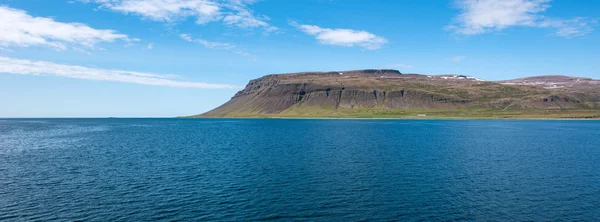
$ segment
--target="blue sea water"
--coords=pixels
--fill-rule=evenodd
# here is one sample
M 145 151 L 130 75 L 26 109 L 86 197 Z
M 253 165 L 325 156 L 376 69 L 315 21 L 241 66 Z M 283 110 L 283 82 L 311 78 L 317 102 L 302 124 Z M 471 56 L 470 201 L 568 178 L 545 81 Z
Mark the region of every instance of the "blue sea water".
M 303 220 L 334 221 L 495 220 L 508 221 L 541 220 L 591 221 L 600 219 L 600 121 L 446 120 L 310 120 L 256 119 L 0 119 L 0 221 L 200 221 Z

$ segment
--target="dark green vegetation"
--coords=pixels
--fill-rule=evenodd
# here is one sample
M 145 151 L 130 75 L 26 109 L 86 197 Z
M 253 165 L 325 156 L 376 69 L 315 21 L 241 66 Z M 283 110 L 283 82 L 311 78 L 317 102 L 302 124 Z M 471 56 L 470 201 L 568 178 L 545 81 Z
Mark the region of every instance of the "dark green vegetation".
M 315 72 L 269 75 L 250 81 L 246 88 L 236 94 L 230 101 L 211 111 L 194 117 L 320 117 L 343 118 L 526 118 L 600 118 L 600 81 L 586 78 L 559 76 L 544 76 L 496 82 L 485 81 L 461 75 L 445 75 L 431 76 L 416 74 L 402 74 L 395 70 L 358 70 L 339 72 Z

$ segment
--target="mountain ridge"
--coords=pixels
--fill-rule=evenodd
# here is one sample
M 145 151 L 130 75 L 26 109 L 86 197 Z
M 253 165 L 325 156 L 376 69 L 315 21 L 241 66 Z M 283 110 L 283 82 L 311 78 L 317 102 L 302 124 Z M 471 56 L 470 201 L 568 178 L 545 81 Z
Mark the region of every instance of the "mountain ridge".
M 397 70 L 389 69 L 367 69 L 361 70 L 318 72 L 303 72 L 284 74 L 271 74 L 249 81 L 245 88 L 237 93 L 226 103 L 210 111 L 193 117 L 407 117 L 424 116 L 448 118 L 453 117 L 478 117 L 517 118 L 521 117 L 576 118 L 600 118 L 600 81 L 589 78 L 553 75 L 528 77 L 510 80 L 488 81 L 474 77 L 456 74 L 431 75 L 417 74 L 404 74 Z

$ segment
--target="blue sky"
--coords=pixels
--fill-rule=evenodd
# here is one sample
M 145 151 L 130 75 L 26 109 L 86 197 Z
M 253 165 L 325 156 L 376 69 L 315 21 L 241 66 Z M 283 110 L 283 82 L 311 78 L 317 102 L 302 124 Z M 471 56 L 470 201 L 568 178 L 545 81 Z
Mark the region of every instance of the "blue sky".
M 596 31 L 600 18 L 600 1 L 588 0 L 447 0 L 410 1 L 374 0 L 85 0 L 0 0 L 0 117 L 166 117 L 201 113 L 224 103 L 250 80 L 267 74 L 306 71 L 324 71 L 375 68 L 393 68 L 405 73 L 441 74 L 463 74 L 490 80 L 510 79 L 527 76 L 555 74 L 600 78 L 600 34 Z

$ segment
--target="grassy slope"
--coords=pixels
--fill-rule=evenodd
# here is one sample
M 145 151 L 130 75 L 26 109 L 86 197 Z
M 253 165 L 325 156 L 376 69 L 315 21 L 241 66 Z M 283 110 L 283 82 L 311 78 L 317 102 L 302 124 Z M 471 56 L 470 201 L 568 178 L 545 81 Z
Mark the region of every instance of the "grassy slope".
M 428 118 L 532 118 L 536 119 L 553 118 L 589 118 L 600 119 L 600 108 L 596 102 L 589 103 L 587 101 L 580 106 L 573 107 L 569 109 L 546 109 L 524 108 L 517 105 L 504 109 L 478 108 L 477 107 L 453 109 L 432 109 L 404 108 L 392 109 L 380 107 L 364 108 L 340 108 L 336 111 L 334 107 L 325 107 L 293 106 L 277 114 L 265 114 L 258 111 L 254 112 L 255 109 L 246 109 L 240 112 L 241 108 L 235 105 L 221 111 L 226 117 L 277 118 L 287 117 L 292 118 L 384 118 L 418 118 L 418 114 L 426 114 Z M 518 85 L 503 85 L 491 82 L 446 81 L 398 80 L 382 80 L 371 78 L 360 79 L 352 78 L 319 78 L 317 83 L 324 88 L 343 85 L 346 89 L 379 90 L 416 90 L 484 103 L 506 99 L 528 100 L 539 99 L 552 95 L 566 93 L 561 90 L 549 90 L 537 87 Z M 314 79 L 307 79 L 292 78 L 282 80 L 280 84 L 307 83 L 317 84 Z M 252 104 L 244 104 L 245 109 Z M 217 117 L 220 113 L 212 113 Z M 199 115 L 191 117 L 203 117 Z
M 582 119 L 600 119 L 600 110 L 506 110 L 482 109 L 384 109 L 358 108 L 348 109 L 340 108 L 336 113 L 333 109 L 305 108 L 299 109 L 291 108 L 279 114 L 264 114 L 242 113 L 233 113 L 226 117 L 259 118 L 424 118 L 417 115 L 422 114 L 426 114 L 426 118 L 458 118 L 505 119 L 561 119 L 565 118 Z

